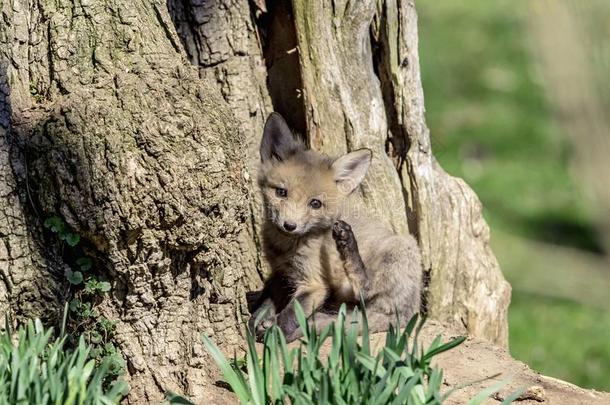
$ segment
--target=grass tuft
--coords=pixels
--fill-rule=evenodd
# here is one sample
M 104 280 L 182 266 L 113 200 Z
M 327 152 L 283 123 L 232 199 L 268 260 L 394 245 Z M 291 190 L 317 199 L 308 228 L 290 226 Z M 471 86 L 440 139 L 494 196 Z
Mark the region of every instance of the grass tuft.
M 128 390 L 127 382 L 117 380 L 108 381 L 110 365 L 108 359 L 98 365 L 90 356 L 90 348 L 81 337 L 76 348 L 70 352 L 64 348 L 66 336 L 61 336 L 52 341 L 53 330 L 44 328 L 40 320 L 31 321 L 25 326 L 18 329 L 15 343 L 13 343 L 13 334 L 7 318 L 5 325 L 5 330 L 0 333 L 0 404 L 35 404 L 39 405 L 52 404 L 78 405 L 95 404 L 118 404 Z
M 254 336 L 248 331 L 247 340 L 246 369 L 236 367 L 237 360 L 229 362 L 208 337 L 203 337 L 205 345 L 223 373 L 225 379 L 242 404 L 318 404 L 322 403 L 353 404 L 440 404 L 445 399 L 441 393 L 442 370 L 431 365 L 432 359 L 439 354 L 455 347 L 464 341 L 465 337 L 458 337 L 444 344 L 439 336 L 427 349 L 417 344 L 418 335 L 425 320 L 414 317 L 403 330 L 391 326 L 386 336 L 385 347 L 376 355 L 371 352 L 370 340 L 365 312 L 348 315 L 344 304 L 339 310 L 337 321 L 317 333 L 314 326 L 308 325 L 302 310 L 297 304 L 295 311 L 304 335 L 297 347 L 288 348 L 282 331 L 275 325 L 265 332 L 263 353 L 260 357 L 256 350 Z M 328 339 L 332 343 L 328 354 L 324 356 L 322 347 Z M 185 400 L 172 394 L 171 399 Z

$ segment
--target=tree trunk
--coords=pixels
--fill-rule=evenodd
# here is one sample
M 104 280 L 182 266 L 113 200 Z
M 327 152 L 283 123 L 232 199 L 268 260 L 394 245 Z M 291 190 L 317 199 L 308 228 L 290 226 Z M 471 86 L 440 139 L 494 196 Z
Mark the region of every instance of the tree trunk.
M 241 330 L 247 316 L 245 289 L 257 275 L 253 251 L 239 242 L 250 213 L 243 161 L 244 156 L 243 139 L 226 104 L 215 89 L 205 85 L 186 59 L 164 2 L 93 1 L 79 4 L 67 1 L 20 2 L 2 5 L 5 22 L 2 35 L 13 120 L 10 138 L 16 161 L 27 154 L 28 173 L 18 173 L 23 188 L 27 185 L 42 217 L 57 213 L 90 244 L 96 258 L 96 265 L 112 283 L 112 292 L 97 309 L 108 318 L 119 321 L 115 340 L 127 362 L 132 387 L 130 402 L 159 401 L 165 390 L 174 389 L 198 398 L 205 395 L 205 383 L 213 379 L 209 356 L 204 352 L 200 337 L 203 332 L 228 347 L 241 345 Z M 14 278 L 24 270 L 11 265 L 8 276 Z M 16 311 L 25 311 L 16 300 Z M 18 226 L 19 216 L 9 218 Z
M 433 158 L 425 120 L 418 61 L 416 17 L 412 1 L 314 1 L 272 2 L 176 0 L 119 2 L 115 0 L 0 1 L 3 23 L 0 27 L 0 132 L 0 173 L 2 177 L 0 271 L 0 310 L 26 317 L 61 307 L 67 287 L 61 253 L 45 238 L 40 223 L 52 213 L 58 214 L 79 234 L 95 259 L 95 269 L 112 283 L 112 290 L 97 307 L 106 317 L 119 321 L 115 340 L 127 362 L 132 389 L 128 402 L 158 401 L 166 390 L 180 391 L 199 401 L 210 397 L 216 375 L 199 339 L 204 332 L 228 350 L 241 345 L 246 311 L 245 291 L 258 287 L 266 270 L 257 235 L 263 217 L 255 182 L 258 146 L 265 117 L 275 109 L 316 148 L 332 154 L 363 146 L 373 149 L 376 158 L 362 191 L 369 208 L 399 232 L 412 232 L 419 240 L 430 281 L 427 298 L 429 314 L 443 320 L 460 321 L 471 333 L 501 344 L 506 344 L 506 313 L 510 291 L 488 246 L 488 232 L 477 198 L 464 183 L 445 174 Z

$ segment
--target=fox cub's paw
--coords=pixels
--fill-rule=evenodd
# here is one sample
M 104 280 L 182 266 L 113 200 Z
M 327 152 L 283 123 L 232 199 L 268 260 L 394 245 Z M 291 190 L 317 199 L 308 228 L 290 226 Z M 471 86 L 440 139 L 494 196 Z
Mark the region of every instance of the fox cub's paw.
M 355 241 L 354 235 L 350 225 L 343 221 L 338 220 L 333 224 L 332 231 L 332 236 L 335 241 L 337 248 L 340 252 L 346 249 L 350 248 Z
M 275 321 L 274 319 L 265 319 L 257 325 L 255 333 L 256 339 L 259 342 L 263 342 L 266 331 L 271 328 Z
M 265 332 L 275 323 L 275 315 L 272 313 L 266 313 L 257 325 L 256 323 L 256 318 L 258 317 L 258 313 L 256 312 L 249 318 L 248 324 L 249 330 L 253 333 L 255 337 L 258 342 L 262 342 L 264 337 Z
M 265 332 L 273 325 L 275 320 L 272 318 L 263 319 L 256 325 L 254 325 L 254 320 L 252 317 L 249 322 L 249 327 L 254 335 L 257 342 L 262 342 L 264 338 Z

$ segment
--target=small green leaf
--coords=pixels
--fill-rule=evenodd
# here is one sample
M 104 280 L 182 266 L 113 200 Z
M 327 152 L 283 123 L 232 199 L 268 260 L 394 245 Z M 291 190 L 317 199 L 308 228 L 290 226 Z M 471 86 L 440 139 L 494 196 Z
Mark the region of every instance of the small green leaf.
M 85 286 L 85 292 L 91 294 L 95 293 L 98 287 L 98 283 L 96 279 L 90 279 L 86 281 Z
M 73 272 L 75 271 L 70 270 L 66 270 L 65 275 L 69 282 L 74 285 L 78 285 L 82 283 L 83 281 L 83 276 L 81 272 L 79 271 Z
M 75 312 L 79 309 L 81 304 L 79 300 L 77 299 L 72 299 L 70 302 L 69 307 L 70 311 Z
M 102 341 L 102 337 L 100 333 L 96 331 L 93 331 L 90 336 L 90 342 L 96 344 L 100 343 Z
M 97 358 L 97 357 L 102 355 L 103 353 L 103 349 L 98 346 L 92 349 L 90 353 L 91 358 Z
M 111 290 L 111 284 L 108 282 L 99 282 L 98 286 L 99 290 L 103 292 L 107 292 Z
M 73 247 L 77 245 L 78 244 L 80 240 L 80 236 L 78 234 L 69 232 L 65 234 L 67 235 L 66 236 L 65 239 L 69 246 Z
M 91 258 L 84 256 L 86 257 L 81 257 L 76 260 L 76 264 L 79 266 L 81 271 L 85 272 L 91 269 L 93 263 Z
M 56 233 L 64 231 L 65 225 L 63 221 L 60 217 L 56 216 L 51 216 L 45 220 L 44 225 L 47 228 Z

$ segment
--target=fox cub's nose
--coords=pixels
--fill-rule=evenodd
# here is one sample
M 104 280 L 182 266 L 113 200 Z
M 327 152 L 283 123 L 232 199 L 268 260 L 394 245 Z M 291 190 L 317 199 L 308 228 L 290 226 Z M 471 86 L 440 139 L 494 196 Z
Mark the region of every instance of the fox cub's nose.
M 290 232 L 294 231 L 297 227 L 298 226 L 294 223 L 289 222 L 285 222 L 283 223 L 283 227 L 286 231 Z

